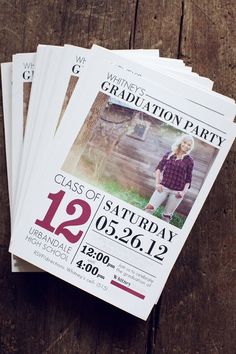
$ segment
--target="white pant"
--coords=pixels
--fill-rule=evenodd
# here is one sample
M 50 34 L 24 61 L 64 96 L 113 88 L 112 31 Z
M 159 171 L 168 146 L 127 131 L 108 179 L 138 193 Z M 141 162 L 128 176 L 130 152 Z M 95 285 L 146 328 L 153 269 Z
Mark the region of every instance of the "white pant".
M 154 207 L 154 211 L 161 205 L 166 201 L 166 204 L 164 209 L 163 216 L 167 216 L 171 217 L 174 212 L 182 200 L 184 198 L 176 198 L 176 194 L 179 192 L 168 188 L 163 186 L 163 191 L 161 192 L 155 190 L 150 199 L 149 204 L 150 204 Z

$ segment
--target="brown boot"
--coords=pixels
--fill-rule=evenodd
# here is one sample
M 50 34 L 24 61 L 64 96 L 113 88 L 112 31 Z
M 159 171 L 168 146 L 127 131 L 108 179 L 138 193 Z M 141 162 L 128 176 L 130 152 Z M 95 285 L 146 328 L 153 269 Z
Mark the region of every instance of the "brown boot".
M 162 220 L 166 221 L 166 222 L 170 223 L 172 216 L 171 215 L 163 214 L 162 215 Z
M 155 208 L 150 204 L 149 204 L 144 208 L 146 209 L 144 209 L 147 213 L 152 214 L 155 212 Z

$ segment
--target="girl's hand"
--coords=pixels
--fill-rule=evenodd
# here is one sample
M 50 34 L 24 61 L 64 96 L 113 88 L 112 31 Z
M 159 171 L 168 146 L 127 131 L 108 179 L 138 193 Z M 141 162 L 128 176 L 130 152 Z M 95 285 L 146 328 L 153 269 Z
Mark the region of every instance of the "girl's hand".
M 183 198 L 185 194 L 185 191 L 178 191 L 175 196 L 176 196 L 177 199 Z
M 159 193 L 163 192 L 163 186 L 159 183 L 156 184 L 156 189 Z

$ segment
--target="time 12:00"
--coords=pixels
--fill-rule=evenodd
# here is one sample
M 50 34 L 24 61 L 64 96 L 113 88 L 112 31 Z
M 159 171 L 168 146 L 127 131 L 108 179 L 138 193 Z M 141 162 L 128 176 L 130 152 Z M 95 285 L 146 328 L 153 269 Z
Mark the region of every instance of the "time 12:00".
M 89 247 L 86 245 L 84 245 L 81 251 L 81 253 L 83 253 L 94 259 L 103 263 L 104 264 L 108 264 L 110 259 L 110 257 L 101 252 L 96 253 L 94 249 L 95 248 Z

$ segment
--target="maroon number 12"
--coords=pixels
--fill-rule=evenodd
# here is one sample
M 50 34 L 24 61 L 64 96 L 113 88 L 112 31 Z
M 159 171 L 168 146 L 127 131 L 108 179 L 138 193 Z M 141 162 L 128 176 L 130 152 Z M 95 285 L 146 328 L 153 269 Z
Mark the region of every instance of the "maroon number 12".
M 51 232 L 55 233 L 57 235 L 61 234 L 71 243 L 76 243 L 81 237 L 84 232 L 80 230 L 76 233 L 78 234 L 74 234 L 66 227 L 71 226 L 76 226 L 85 224 L 88 220 L 91 214 L 91 208 L 89 204 L 85 201 L 81 199 L 76 199 L 69 202 L 66 208 L 66 212 L 69 216 L 75 214 L 76 210 L 76 206 L 81 206 L 82 210 L 80 215 L 74 219 L 65 221 L 60 224 L 56 229 L 51 223 L 58 209 L 65 194 L 61 189 L 58 193 L 49 193 L 48 198 L 52 200 L 51 204 L 48 209 L 42 221 L 38 219 L 34 223 Z

